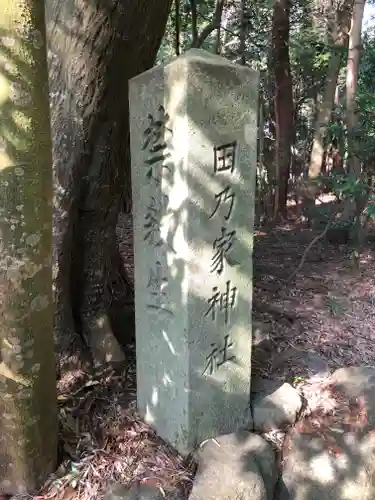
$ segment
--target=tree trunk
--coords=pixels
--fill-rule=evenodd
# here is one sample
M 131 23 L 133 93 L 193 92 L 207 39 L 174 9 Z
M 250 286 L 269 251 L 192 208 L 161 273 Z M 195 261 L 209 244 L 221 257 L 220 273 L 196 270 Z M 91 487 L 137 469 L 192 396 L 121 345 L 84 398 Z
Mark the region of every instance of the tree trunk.
M 365 4 L 365 0 L 356 0 L 354 5 L 351 23 L 351 27 L 349 37 L 349 48 L 347 66 L 346 91 L 346 107 L 347 129 L 349 137 L 349 159 L 348 163 L 349 171 L 355 172 L 358 177 L 360 173 L 360 160 L 353 152 L 352 141 L 351 139 L 355 133 L 358 123 L 358 117 L 356 101 L 356 97 L 358 82 L 358 73 L 362 46 L 361 43 L 362 23 Z
M 292 82 L 289 53 L 289 40 L 290 24 L 289 20 L 290 8 L 290 0 L 277 0 L 274 6 L 272 25 L 272 56 L 275 79 L 275 95 L 276 139 L 276 160 L 277 184 L 275 206 L 275 214 L 286 215 L 287 199 L 291 157 L 291 148 L 294 134 L 293 132 L 294 128 L 293 117 L 294 116 Z
M 36 0 L 6 0 L 1 2 L 0 23 L 0 64 L 3 70 L 0 74 L 0 202 L 0 424 L 0 494 L 24 494 L 37 490 L 55 468 L 57 459 L 57 413 L 56 376 L 53 339 L 53 314 L 51 257 L 52 209 L 52 151 L 50 127 L 44 8 L 44 2 Z
M 321 172 L 322 168 L 325 149 L 324 146 L 324 142 L 329 124 L 331 119 L 337 84 L 338 75 L 340 70 L 341 60 L 341 54 L 340 50 L 334 50 L 330 57 L 325 86 L 321 103 L 318 109 L 318 112 L 310 157 L 308 176 L 311 181 L 318 178 Z
M 89 4 L 83 0 L 48 0 L 47 14 L 50 51 L 50 79 L 52 106 L 52 121 L 55 177 L 57 183 L 54 224 L 56 246 L 55 251 L 56 272 L 55 277 L 57 311 L 55 324 L 60 362 L 76 360 L 74 338 L 80 347 L 87 344 L 91 347 L 102 341 L 98 335 L 108 336 L 114 294 L 123 301 L 118 302 L 119 308 L 132 298 L 132 286 L 123 269 L 118 269 L 122 276 L 113 276 L 112 264 L 119 261 L 115 230 L 119 208 L 130 211 L 131 199 L 128 100 L 128 79 L 152 67 L 163 35 L 172 0 L 111 0 L 94 0 Z M 120 343 L 127 343 L 123 336 L 132 334 L 133 315 L 124 319 L 126 331 L 116 332 Z M 102 362 L 106 356 L 105 347 L 102 353 Z
M 332 50 L 328 66 L 327 77 L 321 103 L 318 110 L 315 129 L 309 163 L 308 177 L 309 181 L 308 190 L 311 199 L 314 199 L 317 191 L 317 187 L 315 181 L 320 175 L 322 168 L 325 149 L 324 142 L 332 114 L 337 84 L 338 77 L 340 69 L 343 49 L 347 46 L 349 26 L 353 4 L 353 0 L 346 0 L 340 4 L 339 10 L 335 12 L 331 11 L 327 13 L 328 25 L 327 35 L 329 42 L 332 46 Z
M 246 56 L 245 52 L 246 48 L 246 42 L 248 27 L 248 23 L 246 17 L 246 5 L 245 0 L 241 0 L 240 3 L 240 39 L 239 48 L 240 64 L 245 66 L 246 62 Z
M 365 0 L 356 0 L 353 9 L 349 39 L 349 48 L 347 66 L 346 91 L 346 111 L 348 139 L 348 171 L 354 175 L 358 181 L 361 176 L 361 161 L 355 153 L 356 131 L 358 125 L 358 117 L 356 101 L 356 97 L 358 82 L 358 74 L 361 52 L 361 42 L 362 24 L 365 4 Z M 362 219 L 362 215 L 367 201 L 367 196 L 364 194 L 355 196 L 355 237 L 357 245 L 361 246 L 364 239 Z M 349 201 L 345 209 L 345 213 L 350 216 L 352 202 Z

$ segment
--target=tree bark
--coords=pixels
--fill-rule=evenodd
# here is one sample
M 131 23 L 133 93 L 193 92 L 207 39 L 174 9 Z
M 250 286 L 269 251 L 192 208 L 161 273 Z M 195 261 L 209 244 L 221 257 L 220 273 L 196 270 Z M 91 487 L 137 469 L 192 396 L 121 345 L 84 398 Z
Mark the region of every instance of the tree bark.
M 240 3 L 240 42 L 239 46 L 240 64 L 245 66 L 246 62 L 246 56 L 245 52 L 246 46 L 246 41 L 248 28 L 248 24 L 246 16 L 246 7 L 245 0 L 241 0 Z
M 276 125 L 276 161 L 277 183 L 275 206 L 275 214 L 282 215 L 286 214 L 287 199 L 291 157 L 291 149 L 294 133 L 294 126 L 293 119 L 294 113 L 292 81 L 289 52 L 289 40 L 290 24 L 289 20 L 290 10 L 290 0 L 277 0 L 274 5 L 272 25 L 272 57 L 275 80 L 275 92 L 274 96 Z
M 347 65 L 346 92 L 346 107 L 347 129 L 349 137 L 353 136 L 358 125 L 358 118 L 356 100 L 358 81 L 358 74 L 361 52 L 361 43 L 362 23 L 365 4 L 365 0 L 356 0 L 354 5 L 349 36 L 349 47 Z M 353 152 L 353 148 L 350 147 L 353 141 L 349 140 L 349 171 L 355 172 L 357 176 L 360 174 L 360 160 Z
M 176 56 L 180 56 L 180 20 L 181 15 L 180 12 L 180 0 L 175 0 L 175 52 Z
M 55 281 L 57 310 L 55 323 L 56 339 L 61 362 L 77 361 L 76 344 L 80 346 L 96 344 L 97 329 L 92 325 L 109 325 L 108 316 L 113 300 L 111 287 L 116 280 L 109 270 L 113 261 L 119 262 L 115 230 L 119 209 L 130 211 L 131 199 L 128 100 L 128 79 L 152 67 L 163 35 L 172 0 L 111 0 L 94 0 L 89 4 L 83 0 L 47 0 L 47 15 L 50 52 L 50 80 L 52 104 L 52 122 L 55 178 L 57 182 L 54 224 L 56 246 L 54 254 L 56 266 Z M 132 297 L 131 283 L 122 269 L 122 279 L 117 279 L 123 288 L 115 293 L 125 301 Z M 125 343 L 124 336 L 127 332 L 117 332 L 120 343 Z M 132 318 L 126 318 L 124 322 L 129 322 L 131 331 Z
M 197 17 L 197 0 L 190 0 L 191 19 L 192 39 L 192 44 L 191 42 L 192 47 L 196 47 L 198 42 L 198 38 Z
M 311 199 L 314 199 L 317 189 L 315 181 L 320 175 L 322 168 L 325 149 L 324 142 L 326 136 L 329 123 L 331 119 L 335 97 L 337 82 L 341 64 L 342 55 L 342 51 L 347 45 L 350 20 L 353 4 L 353 0 L 347 0 L 340 5 L 340 9 L 336 12 L 328 11 L 327 34 L 329 42 L 332 46 L 332 50 L 328 66 L 326 82 L 321 103 L 318 110 L 315 129 L 309 163 L 308 177 L 309 181 L 308 190 Z
M 0 23 L 0 63 L 2 70 L 0 74 L 0 218 L 0 416 L 0 493 L 12 495 L 30 493 L 38 489 L 55 468 L 57 459 L 57 435 L 58 429 L 55 362 L 53 340 L 53 312 L 51 254 L 52 214 L 52 152 L 48 95 L 48 83 L 44 7 L 44 2 L 36 0 L 6 0 L 1 2 Z
M 347 65 L 346 92 L 346 110 L 348 141 L 348 170 L 358 181 L 361 177 L 361 162 L 355 151 L 356 134 L 356 130 L 358 126 L 359 119 L 357 111 L 356 97 L 358 82 L 358 73 L 361 54 L 361 46 L 362 24 L 365 4 L 365 0 L 356 0 L 354 4 L 349 35 L 349 47 Z M 368 197 L 366 194 L 359 194 L 355 196 L 355 206 L 354 210 L 355 218 L 355 237 L 358 248 L 362 245 L 364 238 L 364 234 L 362 220 L 362 215 L 366 205 Z M 350 217 L 352 201 L 348 200 L 345 209 L 345 215 Z
M 341 60 L 341 52 L 336 50 L 332 54 L 330 58 L 325 86 L 321 103 L 318 109 L 318 113 L 310 158 L 308 174 L 310 181 L 318 178 L 321 172 L 322 168 L 325 149 L 324 146 L 324 142 L 328 127 L 331 119 L 336 90 L 338 75 L 340 70 Z

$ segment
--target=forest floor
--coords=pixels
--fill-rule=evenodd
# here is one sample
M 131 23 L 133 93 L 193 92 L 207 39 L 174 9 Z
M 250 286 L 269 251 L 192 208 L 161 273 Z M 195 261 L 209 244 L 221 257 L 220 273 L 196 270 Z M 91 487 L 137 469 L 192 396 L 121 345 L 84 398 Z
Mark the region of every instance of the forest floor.
M 289 380 L 294 377 L 308 377 L 304 365 L 296 354 L 313 353 L 327 364 L 331 371 L 339 367 L 366 364 L 375 366 L 375 237 L 362 252 L 359 271 L 353 268 L 348 247 L 320 242 L 313 246 L 306 257 L 306 261 L 294 279 L 288 281 L 314 234 L 296 221 L 291 220 L 267 232 L 257 231 L 254 254 L 254 286 L 253 319 L 266 326 L 272 346 L 270 357 L 253 364 L 253 374 L 265 377 Z M 52 477 L 42 494 L 44 498 L 71 500 L 98 500 L 111 483 L 118 482 L 127 485 L 137 481 L 159 487 L 164 491 L 179 491 L 184 499 L 191 487 L 194 472 L 193 460 L 184 460 L 156 436 L 154 432 L 138 418 L 135 412 L 136 393 L 135 378 L 135 352 L 129 353 L 126 365 L 108 372 L 89 377 L 82 374 L 60 381 L 59 392 L 62 455 L 64 459 L 57 476 Z
M 295 222 L 281 225 L 266 233 L 257 231 L 254 258 L 254 289 L 253 318 L 266 324 L 273 346 L 271 359 L 258 369 L 267 376 L 284 378 L 301 375 L 300 371 L 305 368 L 291 355 L 296 349 L 313 353 L 324 359 L 330 370 L 362 364 L 375 365 L 375 234 L 371 233 L 369 241 L 360 257 L 359 271 L 353 264 L 350 248 L 346 245 L 331 244 L 325 241 L 316 243 L 306 255 L 305 263 L 294 278 L 288 283 L 288 279 L 296 269 L 309 242 L 317 234 Z

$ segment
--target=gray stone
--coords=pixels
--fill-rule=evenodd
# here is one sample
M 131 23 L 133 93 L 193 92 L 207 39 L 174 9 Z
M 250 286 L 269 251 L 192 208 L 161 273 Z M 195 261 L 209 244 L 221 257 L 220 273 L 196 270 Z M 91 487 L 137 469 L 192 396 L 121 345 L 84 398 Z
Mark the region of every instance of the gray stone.
M 305 366 L 307 373 L 313 377 L 317 377 L 322 378 L 328 376 L 330 372 L 329 369 L 329 365 L 327 361 L 317 354 L 311 351 L 306 351 L 305 357 L 302 357 L 301 363 L 304 368 Z
M 203 444 L 198 453 L 198 468 L 189 500 L 226 500 L 233 499 L 272 500 L 278 475 L 274 452 L 271 446 L 261 436 L 243 431 L 220 436 Z
M 313 351 L 293 347 L 286 350 L 276 356 L 272 366 L 272 371 L 288 372 L 291 377 L 299 376 L 312 378 L 313 377 L 321 378 L 329 375 L 329 366 L 326 360 Z
M 259 321 L 253 321 L 252 326 L 252 369 L 254 374 L 265 368 L 267 364 L 271 359 L 272 355 L 272 343 L 270 333 L 270 329 L 269 325 Z
M 245 424 L 248 417 L 250 390 L 253 222 L 256 158 L 258 73 L 201 50 L 191 50 L 166 66 L 159 66 L 130 80 L 130 107 L 135 273 L 135 296 L 138 410 L 142 417 L 156 429 L 157 433 L 183 454 L 187 454 L 205 439 L 232 431 Z
M 260 377 L 253 377 L 251 385 L 251 397 L 252 403 L 255 399 L 258 401 L 266 396 L 270 395 L 277 391 L 283 384 L 284 382 L 280 380 L 275 379 L 271 379 Z
M 104 495 L 104 500 L 136 500 L 136 497 L 132 496 L 130 496 L 129 491 L 130 491 L 129 487 L 126 486 L 118 483 L 114 483 L 116 484 L 111 485 L 108 489 Z
M 276 500 L 374 500 L 375 494 L 375 369 L 363 366 L 339 369 L 330 377 L 343 402 L 343 411 L 336 410 L 329 421 L 322 419 L 319 427 L 314 420 L 313 425 L 307 425 L 309 421 L 301 422 L 301 428 L 293 431 L 284 452 L 284 464 L 281 478 L 277 488 Z M 350 415 L 351 405 L 347 406 L 348 402 L 353 402 L 360 398 L 365 408 L 361 417 L 354 408 L 354 414 Z
M 270 333 L 270 326 L 260 321 L 252 321 L 253 349 L 257 348 L 263 351 L 270 351 L 272 348 L 272 343 Z
M 333 373 L 329 380 L 337 386 L 338 390 L 342 391 L 352 399 L 363 397 L 363 402 L 366 408 L 367 412 L 369 426 L 375 430 L 375 369 L 371 367 L 362 365 L 358 367 L 342 368 Z
M 254 425 L 254 429 L 261 432 L 266 432 L 277 429 L 282 429 L 289 425 L 294 424 L 297 416 L 302 406 L 301 398 L 299 394 L 290 384 L 285 383 L 272 392 L 268 389 L 275 387 L 273 380 L 270 384 L 265 383 L 264 392 L 259 388 L 257 393 L 253 394 L 252 403 L 252 412 Z
M 159 489 L 153 486 L 142 484 L 137 483 L 130 487 L 130 488 L 118 483 L 116 483 L 110 487 L 104 496 L 104 500 L 165 500 L 166 497 L 169 500 L 179 500 L 176 495 L 172 497 L 170 496 L 164 497 L 164 496 Z
M 362 439 L 351 433 L 346 433 L 340 424 L 321 435 L 298 434 L 293 438 L 284 463 L 282 475 L 277 488 L 276 500 L 373 500 L 375 496 L 375 433 L 367 433 Z M 335 443 L 334 449 L 330 448 L 329 443 Z M 335 449 L 341 450 L 335 455 Z

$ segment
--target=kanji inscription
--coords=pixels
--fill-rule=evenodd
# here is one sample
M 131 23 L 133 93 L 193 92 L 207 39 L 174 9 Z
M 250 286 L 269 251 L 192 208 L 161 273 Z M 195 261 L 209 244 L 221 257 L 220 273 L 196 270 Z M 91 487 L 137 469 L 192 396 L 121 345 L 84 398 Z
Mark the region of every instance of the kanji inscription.
M 212 245 L 211 272 L 216 274 L 220 279 L 225 272 L 226 264 L 229 264 L 229 254 L 235 244 L 236 230 L 228 228 L 235 205 L 236 199 L 235 193 L 231 185 L 227 184 L 221 191 L 215 194 L 215 205 L 211 213 L 208 218 L 210 220 L 221 215 L 224 219 L 220 231 L 222 233 L 215 238 Z M 230 316 L 234 311 L 236 304 L 238 291 L 236 286 L 232 284 L 231 280 L 225 280 L 225 289 L 216 284 L 212 289 L 212 296 L 207 300 L 208 306 L 204 317 L 211 317 L 212 321 L 219 321 L 222 316 L 225 324 L 223 325 L 228 326 L 230 321 Z M 235 141 L 223 145 L 214 147 L 214 176 L 224 173 L 234 174 L 235 166 L 237 142 Z M 207 364 L 204 370 L 203 374 L 207 373 L 211 375 L 222 365 L 226 362 L 236 358 L 233 354 L 229 355 L 228 352 L 233 346 L 233 342 L 227 333 L 224 339 L 224 347 L 220 348 L 215 343 L 211 344 L 212 350 L 207 359 Z
M 146 179 L 149 181 L 153 180 L 158 185 L 160 185 L 163 171 L 165 169 L 171 172 L 170 166 L 165 163 L 171 156 L 167 143 L 166 138 L 167 133 L 172 134 L 172 130 L 167 125 L 169 117 L 163 106 L 159 106 L 157 118 L 150 114 L 148 116 L 149 125 L 144 131 L 144 141 L 142 151 L 147 151 L 148 155 L 145 161 L 146 169 Z
M 228 333 L 224 338 L 224 344 L 220 349 L 215 343 L 211 344 L 212 349 L 210 353 L 206 358 L 207 362 L 206 366 L 202 374 L 208 373 L 212 376 L 218 368 L 228 361 L 236 359 L 235 357 L 230 351 L 233 346 L 233 344 Z

